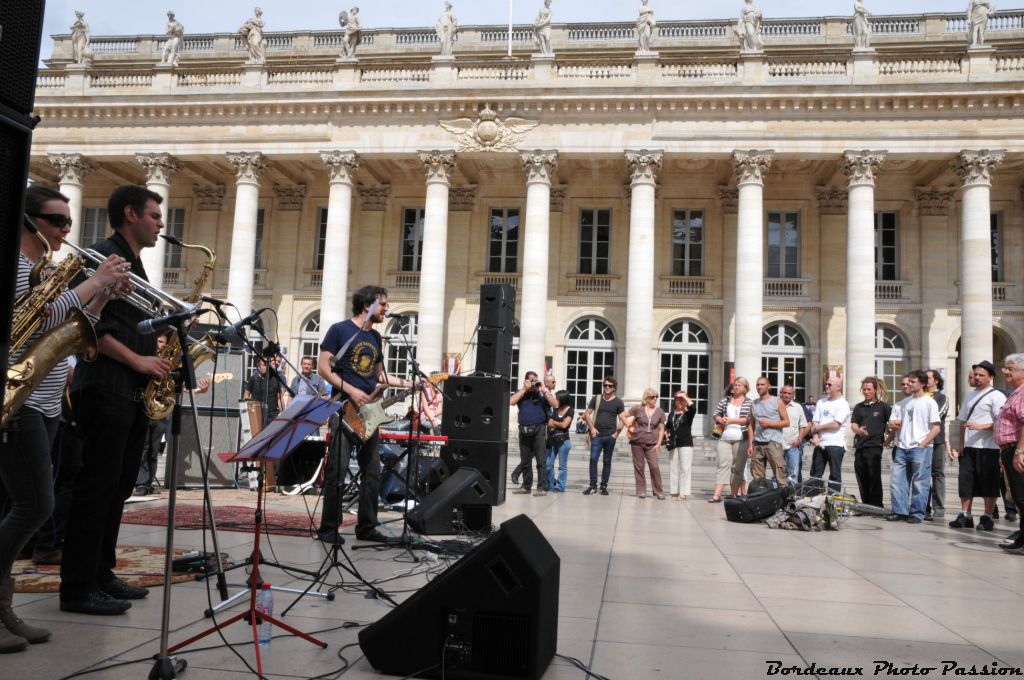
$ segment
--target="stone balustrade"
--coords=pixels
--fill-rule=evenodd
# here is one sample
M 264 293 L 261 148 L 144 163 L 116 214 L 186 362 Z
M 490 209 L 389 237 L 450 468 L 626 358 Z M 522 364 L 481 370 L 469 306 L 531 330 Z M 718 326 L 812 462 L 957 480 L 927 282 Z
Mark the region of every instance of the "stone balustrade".
M 331 84 L 333 81 L 334 73 L 333 69 L 318 69 L 320 70 L 296 71 L 268 71 L 267 76 L 268 84 L 289 85 L 316 85 Z
M 514 66 L 496 65 L 494 66 L 475 66 L 459 67 L 457 76 L 459 80 L 493 80 L 504 81 L 525 80 L 529 78 L 530 74 L 530 69 L 526 66 Z
M 598 64 L 570 64 L 557 66 L 557 77 L 561 79 L 574 79 L 603 80 L 619 78 L 628 78 L 632 76 L 632 66 L 628 64 Z
M 425 68 L 376 68 L 362 69 L 360 73 L 360 81 L 364 83 L 392 83 L 415 82 L 429 82 L 431 69 Z
M 669 295 L 685 297 L 700 297 L 706 295 L 708 285 L 714 280 L 709 277 L 681 277 L 674 276 L 670 277 L 662 277 L 665 284 L 665 290 Z
M 662 78 L 668 79 L 672 78 L 691 79 L 716 78 L 733 78 L 737 76 L 737 63 L 702 63 L 666 64 L 662 66 L 661 73 Z
M 918 59 L 910 58 L 893 60 L 884 60 L 879 63 L 879 73 L 884 76 L 903 76 L 910 75 L 914 76 L 932 74 L 962 74 L 962 60 L 958 58 L 938 59 L 922 58 Z
M 1017 72 L 1024 71 L 1024 56 L 1013 57 L 997 58 L 995 68 L 996 72 Z
M 798 298 L 807 297 L 807 287 L 808 281 L 801 279 L 764 279 L 763 294 L 765 297 L 786 298 Z
M 819 20 L 779 20 L 771 21 L 767 20 L 762 23 L 761 34 L 765 39 L 776 38 L 802 38 L 823 35 L 823 22 Z
M 701 24 L 701 23 L 684 22 L 660 24 L 657 28 L 657 35 L 659 40 L 720 40 L 728 37 L 728 32 L 732 24 L 722 22 Z
M 906 299 L 905 288 L 908 282 L 887 280 L 888 281 L 875 281 L 875 300 L 896 301 Z
M 805 62 L 785 61 L 783 62 L 771 62 L 768 67 L 770 77 L 796 77 L 800 78 L 813 77 L 831 77 L 838 76 L 845 77 L 848 72 L 848 63 L 844 61 L 811 61 Z
M 506 273 L 489 272 L 477 274 L 481 278 L 483 284 L 487 285 L 496 284 L 507 284 L 511 286 L 515 289 L 519 288 L 520 273 L 514 272 Z
M 571 277 L 573 285 L 573 291 L 577 293 L 588 294 L 607 294 L 611 292 L 612 288 L 612 275 L 607 275 L 573 274 Z
M 1024 29 L 1024 11 L 1020 10 L 1009 12 L 996 13 L 990 17 L 987 27 L 987 32 L 1018 31 Z M 945 22 L 945 32 L 950 33 L 966 33 L 968 29 L 968 22 L 964 14 L 948 17 Z
M 509 40 L 509 33 L 507 28 L 492 30 L 483 30 L 480 34 L 480 42 L 483 44 L 496 44 L 507 45 Z M 534 36 L 532 27 L 513 27 L 512 34 L 512 40 L 513 44 L 527 44 L 533 42 Z

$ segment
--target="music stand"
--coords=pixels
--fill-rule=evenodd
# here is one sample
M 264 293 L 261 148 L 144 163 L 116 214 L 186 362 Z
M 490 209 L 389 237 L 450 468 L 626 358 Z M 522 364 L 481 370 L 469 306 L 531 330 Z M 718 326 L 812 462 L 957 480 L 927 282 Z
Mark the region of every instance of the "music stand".
M 250 460 L 282 460 L 312 432 L 317 429 L 335 412 L 340 408 L 340 403 L 325 398 L 303 395 L 295 399 L 284 412 L 244 446 L 229 461 L 236 462 Z M 258 625 L 261 620 L 283 629 L 315 645 L 326 648 L 327 644 L 269 615 L 258 615 L 256 608 L 257 593 L 262 584 L 258 568 L 262 562 L 260 555 L 260 537 L 265 497 L 261 474 L 255 514 L 254 545 L 249 562 L 252 567 L 249 590 L 249 605 L 246 610 L 166 650 L 168 654 L 187 646 L 236 622 L 244 620 L 251 625 L 258 675 L 263 676 Z

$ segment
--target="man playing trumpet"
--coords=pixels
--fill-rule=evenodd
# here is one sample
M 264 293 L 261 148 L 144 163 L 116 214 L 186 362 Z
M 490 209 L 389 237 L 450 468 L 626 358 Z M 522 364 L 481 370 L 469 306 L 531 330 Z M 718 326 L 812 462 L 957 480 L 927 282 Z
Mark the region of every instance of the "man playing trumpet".
M 54 503 L 50 451 L 58 424 L 68 368 L 67 357 L 54 364 L 0 432 L 0 479 L 10 502 L 10 510 L 0 522 L 0 651 L 19 651 L 31 643 L 43 642 L 51 636 L 48 630 L 23 623 L 12 611 L 13 580 L 10 575 L 13 562 L 26 543 L 51 514 Z M 16 292 L 20 305 L 29 302 L 21 297 L 29 291 L 31 274 L 36 265 L 53 266 L 39 262 L 60 248 L 71 226 L 68 198 L 54 190 L 35 184 L 26 191 L 26 226 L 22 229 Z M 9 365 L 16 365 L 34 349 L 43 334 L 63 324 L 72 310 L 84 308 L 94 321 L 109 299 L 109 290 L 126 280 L 125 259 L 112 254 L 98 266 L 93 276 L 72 289 L 56 290 L 56 297 L 47 301 L 39 326 L 11 356 Z

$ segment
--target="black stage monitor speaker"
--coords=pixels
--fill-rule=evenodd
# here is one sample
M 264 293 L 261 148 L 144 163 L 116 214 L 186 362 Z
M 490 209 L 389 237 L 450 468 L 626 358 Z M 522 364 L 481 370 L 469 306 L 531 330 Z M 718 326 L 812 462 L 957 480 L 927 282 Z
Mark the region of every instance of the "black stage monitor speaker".
M 493 505 L 502 505 L 506 499 L 507 457 L 508 442 L 486 442 L 456 439 L 450 439 L 441 451 L 441 459 L 450 474 L 463 467 L 477 469 L 493 491 L 487 502 Z
M 7 107 L 18 113 L 29 114 L 33 109 L 45 3 L 41 0 L 6 0 L 0 3 L 0 106 Z
M 445 403 L 442 413 L 442 431 L 450 438 L 481 441 L 507 441 L 508 436 L 509 398 L 508 382 L 501 378 L 480 376 L 450 376 L 444 385 Z
M 235 463 L 223 463 L 217 453 L 237 451 L 239 420 L 237 409 L 226 414 L 222 411 L 203 408 L 197 408 L 200 431 L 199 443 L 197 441 L 191 413 L 186 410 L 182 414 L 182 431 L 180 436 L 177 478 L 177 488 L 188 488 L 202 486 L 203 482 L 200 455 L 205 457 L 210 436 L 210 425 L 212 420 L 213 443 L 212 452 L 209 462 L 209 485 L 215 488 L 232 488 L 236 487 L 235 476 Z M 169 456 L 170 449 L 164 449 Z M 170 446 L 169 436 L 166 446 Z
M 467 530 L 474 531 L 486 529 L 490 526 L 490 504 L 488 500 L 493 494 L 490 487 L 477 470 L 465 467 L 450 475 L 444 482 L 417 505 L 408 515 L 408 523 L 410 528 L 418 533 L 432 535 L 461 533 Z
M 504 522 L 492 536 L 393 610 L 360 632 L 359 643 L 371 666 L 388 675 L 407 676 L 429 668 L 421 676 L 459 680 L 537 680 L 550 664 L 557 647 L 557 635 L 560 559 L 534 523 L 523 514 Z
M 501 330 L 511 333 L 515 322 L 515 289 L 509 284 L 483 284 L 480 290 L 480 308 L 478 316 L 478 322 L 482 329 L 489 328 Z
M 484 373 L 510 380 L 513 354 L 513 334 L 506 330 L 486 328 L 480 328 L 477 335 L 477 341 L 475 370 L 479 373 Z

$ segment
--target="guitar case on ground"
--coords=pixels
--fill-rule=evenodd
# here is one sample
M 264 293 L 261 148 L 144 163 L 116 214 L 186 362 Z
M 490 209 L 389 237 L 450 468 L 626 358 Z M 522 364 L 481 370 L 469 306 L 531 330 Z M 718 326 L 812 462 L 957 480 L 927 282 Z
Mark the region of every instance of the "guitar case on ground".
M 724 499 L 724 507 L 727 519 L 732 522 L 747 523 L 764 520 L 771 516 L 778 510 L 784 506 L 792 491 L 787 487 L 778 488 L 773 481 L 763 485 L 752 482 L 748 496 L 728 498 Z

